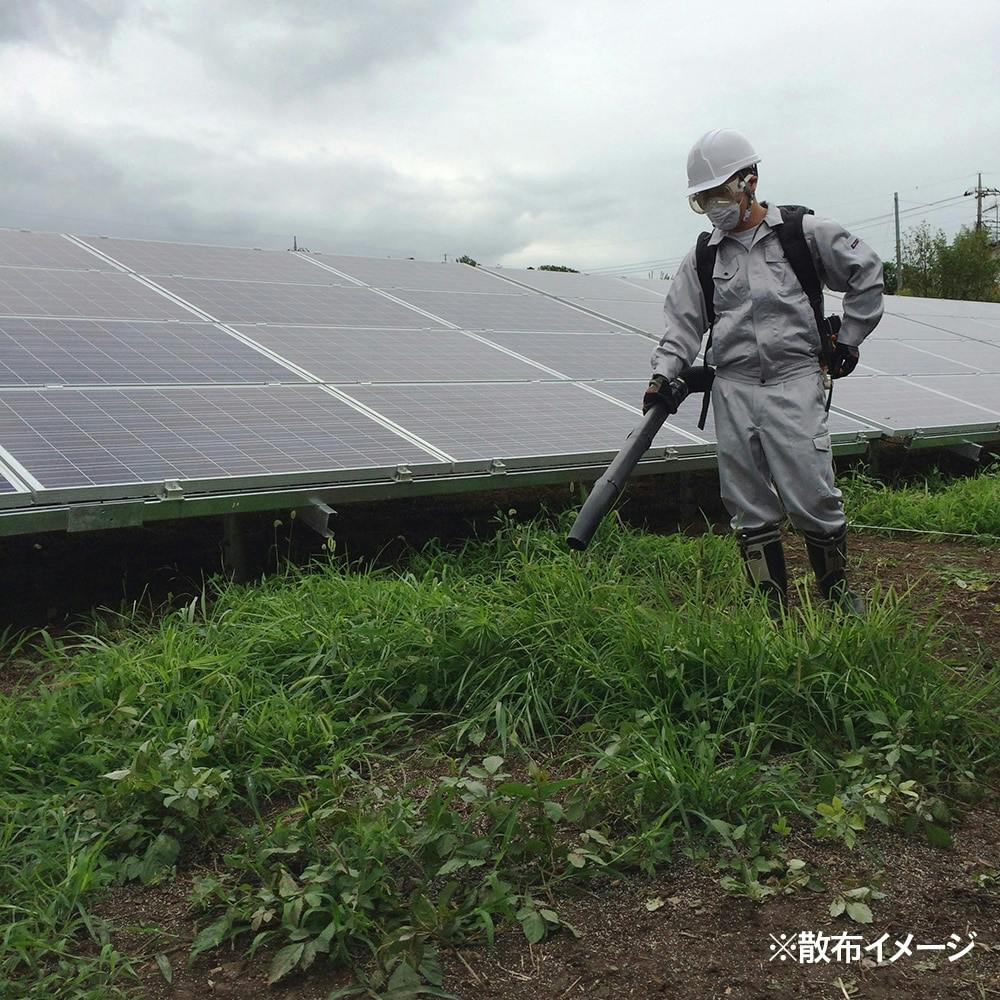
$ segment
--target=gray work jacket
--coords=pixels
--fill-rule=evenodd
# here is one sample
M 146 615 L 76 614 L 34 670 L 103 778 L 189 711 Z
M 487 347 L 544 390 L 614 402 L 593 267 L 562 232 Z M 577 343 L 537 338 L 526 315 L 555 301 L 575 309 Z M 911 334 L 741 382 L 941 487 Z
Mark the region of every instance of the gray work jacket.
M 718 247 L 714 272 L 714 307 L 716 316 L 709 362 L 715 364 L 721 377 L 766 385 L 816 372 L 819 365 L 819 339 L 812 307 L 783 253 L 775 228 L 783 224 L 778 207 L 767 205 L 767 213 L 748 249 L 722 231 L 714 229 L 709 243 Z M 843 293 L 843 323 L 838 341 L 858 347 L 881 319 L 883 280 L 881 261 L 869 246 L 833 221 L 805 215 L 802 229 L 823 286 Z M 695 360 L 709 325 L 693 249 L 685 258 L 671 284 L 664 305 L 665 332 L 652 357 L 653 372 L 670 378 Z

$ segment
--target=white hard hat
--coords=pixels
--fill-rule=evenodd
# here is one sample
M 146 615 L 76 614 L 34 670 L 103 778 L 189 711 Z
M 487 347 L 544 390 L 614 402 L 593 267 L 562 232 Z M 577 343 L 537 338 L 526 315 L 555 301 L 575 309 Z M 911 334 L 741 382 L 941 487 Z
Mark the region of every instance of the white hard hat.
M 740 169 L 758 163 L 760 159 L 747 138 L 737 131 L 729 129 L 713 129 L 702 136 L 691 149 L 687 160 L 688 195 L 713 188 L 725 182 Z

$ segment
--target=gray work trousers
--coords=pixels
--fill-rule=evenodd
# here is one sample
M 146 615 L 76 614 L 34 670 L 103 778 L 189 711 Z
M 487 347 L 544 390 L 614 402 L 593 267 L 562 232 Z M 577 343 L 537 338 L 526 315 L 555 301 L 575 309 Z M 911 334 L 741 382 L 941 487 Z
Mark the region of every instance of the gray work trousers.
M 717 376 L 711 392 L 718 446 L 718 462 L 722 498 L 731 516 L 734 530 L 753 531 L 781 521 L 785 511 L 797 530 L 826 535 L 839 531 L 845 523 L 841 494 L 835 484 L 822 374 L 818 372 L 764 385 Z

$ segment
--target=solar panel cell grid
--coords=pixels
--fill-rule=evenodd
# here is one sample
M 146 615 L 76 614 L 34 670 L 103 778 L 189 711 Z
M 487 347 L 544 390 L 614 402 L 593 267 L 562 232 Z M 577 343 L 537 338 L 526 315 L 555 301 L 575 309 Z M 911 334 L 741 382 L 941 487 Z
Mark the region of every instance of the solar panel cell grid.
M 151 277 L 174 275 L 202 278 L 284 281 L 321 284 L 351 284 L 344 279 L 311 264 L 300 254 L 277 250 L 260 250 L 202 245 L 178 244 L 88 236 L 81 239 L 138 273 Z
M 81 248 L 59 234 L 27 232 L 0 228 L 0 266 L 60 268 L 107 271 L 115 271 L 114 267 L 97 256 Z
M 639 278 L 628 276 L 627 277 L 615 279 L 625 284 L 640 287 L 651 291 L 657 294 L 664 299 L 670 286 L 670 279 Z
M 0 475 L 0 494 L 12 493 L 16 491 L 14 487 L 7 479 Z
M 995 319 L 1000 318 L 1000 303 L 985 302 L 950 299 L 935 299 L 910 296 L 885 296 L 885 312 L 899 315 L 921 317 L 946 317 Z
M 363 287 L 351 287 L 166 277 L 157 282 L 222 322 L 241 324 L 262 323 L 351 327 L 396 328 L 444 328 L 437 322 Z
M 29 317 L 42 316 L 84 318 L 145 319 L 192 319 L 192 313 L 124 273 L 103 273 L 82 271 L 8 267 L 0 269 L 0 316 Z
M 952 336 L 992 342 L 1000 342 L 1000 323 L 996 324 L 991 320 L 972 318 L 941 316 L 915 316 L 904 318 L 891 317 L 890 320 L 903 325 L 906 331 L 911 332 L 915 339 L 947 339 Z M 881 330 L 881 323 L 875 335 Z M 887 320 L 884 316 L 883 323 Z
M 550 299 L 525 295 L 404 291 L 397 293 L 398 297 L 467 330 L 571 332 L 610 332 L 615 328 L 612 323 L 594 318 Z
M 834 395 L 834 405 L 865 420 L 869 420 L 899 432 L 953 426 L 995 425 L 1000 414 L 993 414 L 960 399 L 920 390 L 923 385 L 933 385 L 948 391 L 947 376 L 929 376 L 916 381 L 890 376 L 874 376 L 858 379 L 852 377 L 838 381 Z M 950 378 L 975 379 L 980 376 L 955 376 Z
M 424 385 L 361 386 L 350 391 L 351 395 L 411 430 L 425 440 L 460 460 L 562 456 L 600 452 L 616 452 L 637 422 L 636 415 L 567 381 L 529 384 L 481 385 L 442 384 Z M 657 445 L 691 443 L 669 432 Z
M 315 386 L 244 388 L 19 391 L 0 394 L 0 438 L 9 452 L 47 488 L 73 487 L 300 472 L 376 468 L 432 460 L 428 454 Z
M 712 407 L 709 408 L 705 429 L 701 430 L 697 425 L 700 414 L 703 397 L 699 394 L 688 399 L 681 407 L 677 413 L 669 417 L 669 425 L 678 428 L 696 436 L 712 442 L 716 441 Z M 601 383 L 595 384 L 595 388 L 639 409 L 647 381 L 631 381 L 627 382 Z M 872 430 L 871 426 L 831 409 L 828 422 L 831 435 L 853 435 L 859 432 Z
M 874 336 L 864 343 L 861 352 L 861 361 L 856 374 L 873 374 L 877 371 L 885 374 L 902 375 L 925 374 L 955 374 L 968 373 L 974 369 L 950 357 L 952 346 L 961 346 L 961 342 L 955 345 L 924 340 L 911 345 L 901 341 L 884 341 Z M 930 346 L 937 346 L 937 354 Z
M 625 379 L 644 374 L 650 370 L 650 360 L 655 344 L 650 340 L 639 335 L 623 333 L 613 334 L 562 334 L 490 333 L 488 339 L 576 379 Z
M 582 307 L 599 313 L 609 318 L 609 320 L 642 330 L 652 338 L 659 340 L 664 331 L 663 303 L 651 298 L 643 302 L 624 300 L 594 299 L 574 299 L 569 301 Z
M 277 326 L 237 327 L 242 333 L 305 369 L 322 381 L 334 383 L 374 382 L 469 381 L 529 380 L 551 377 L 542 370 L 456 331 L 444 330 L 362 330 Z
M 463 291 L 502 294 L 525 294 L 523 290 L 492 277 L 486 270 L 454 262 L 435 262 L 398 259 L 384 259 L 317 254 L 316 259 L 363 282 L 385 290 L 402 289 L 453 292 Z
M 0 385 L 84 385 L 236 383 L 301 382 L 301 377 L 211 324 L 34 319 L 0 319 Z
M 657 290 L 636 286 L 617 278 L 574 273 L 496 268 L 490 271 L 549 294 L 571 299 L 590 298 L 652 302 L 659 298 L 661 305 L 665 290 L 659 297 Z
M 981 420 L 996 423 L 1000 422 L 1000 375 L 984 373 L 957 375 L 937 375 L 917 377 L 912 381 L 925 388 L 949 394 L 968 404 L 983 408 Z
M 685 402 L 678 412 L 668 418 L 670 427 L 677 428 L 709 442 L 715 442 L 714 421 L 710 407 L 705 430 L 698 429 L 697 424 L 701 407 L 701 396 L 696 396 Z M 642 398 L 648 383 L 648 379 L 600 383 L 593 383 L 595 388 L 640 411 Z
M 956 339 L 942 342 L 934 341 L 923 341 L 913 345 L 913 350 L 925 350 L 947 358 L 954 362 L 966 365 L 968 369 L 986 373 L 1000 373 L 1000 339 L 996 346 L 967 339 Z

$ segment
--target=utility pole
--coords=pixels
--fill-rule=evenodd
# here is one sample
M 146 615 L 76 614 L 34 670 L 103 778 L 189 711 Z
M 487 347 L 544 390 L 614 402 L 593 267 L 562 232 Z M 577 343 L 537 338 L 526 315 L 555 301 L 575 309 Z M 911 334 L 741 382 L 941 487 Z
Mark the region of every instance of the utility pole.
M 963 195 L 968 196 L 974 195 L 977 200 L 976 231 L 983 229 L 982 212 L 982 201 L 985 196 L 992 195 L 1000 195 L 1000 189 L 996 188 L 983 188 L 982 183 L 982 175 L 980 171 L 978 175 L 978 182 L 976 188 L 965 191 Z
M 894 192 L 895 235 L 896 263 L 896 294 L 900 294 L 902 286 L 901 249 L 899 206 L 898 192 Z

